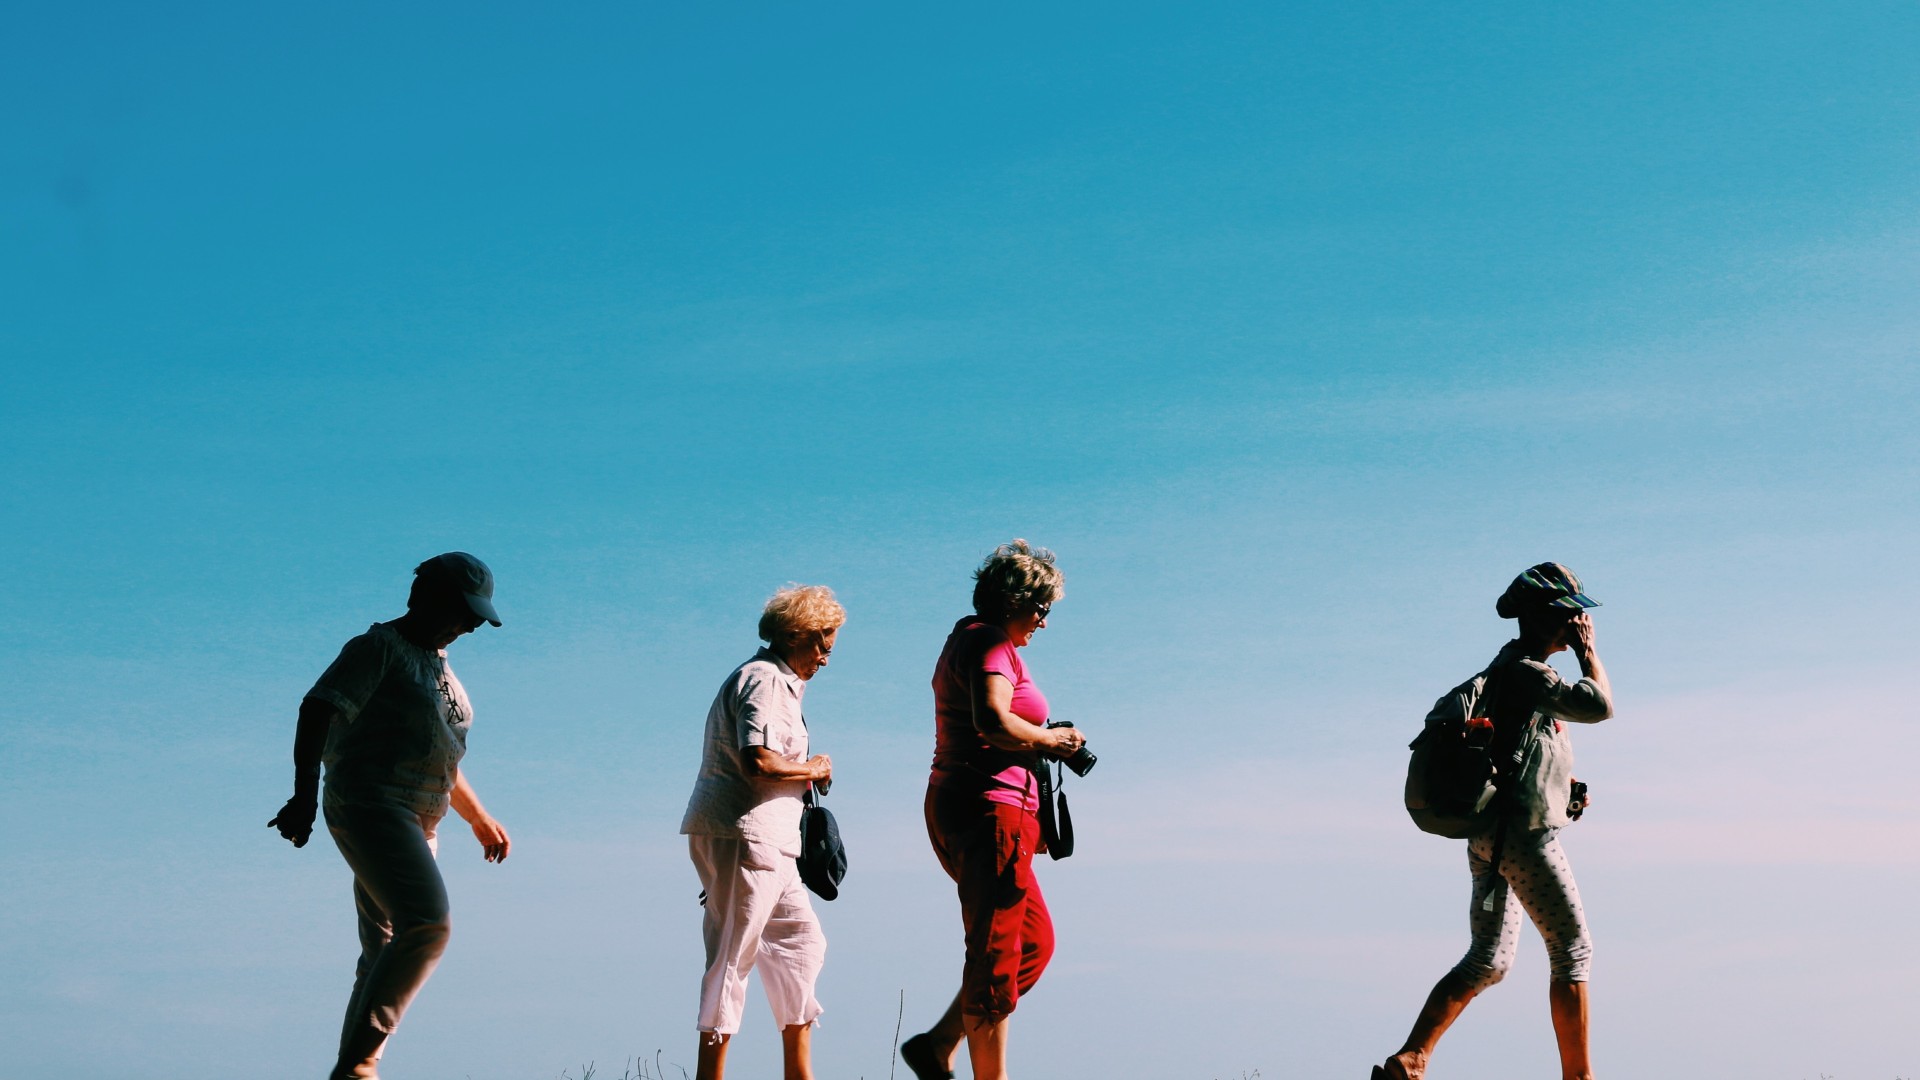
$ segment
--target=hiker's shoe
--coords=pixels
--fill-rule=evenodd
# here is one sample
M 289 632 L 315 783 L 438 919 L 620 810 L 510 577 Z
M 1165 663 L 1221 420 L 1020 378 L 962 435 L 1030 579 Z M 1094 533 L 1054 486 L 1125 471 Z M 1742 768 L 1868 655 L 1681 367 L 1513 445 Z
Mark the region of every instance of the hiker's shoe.
M 913 1072 L 917 1080 L 954 1080 L 955 1074 L 938 1060 L 928 1035 L 924 1033 L 910 1038 L 900 1044 L 900 1058 Z

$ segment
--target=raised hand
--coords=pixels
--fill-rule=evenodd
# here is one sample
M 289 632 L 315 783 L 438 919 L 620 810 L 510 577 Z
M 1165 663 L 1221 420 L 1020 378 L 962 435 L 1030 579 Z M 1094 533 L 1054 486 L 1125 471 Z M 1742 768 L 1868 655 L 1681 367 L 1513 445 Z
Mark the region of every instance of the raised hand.
M 1569 628 L 1572 639 L 1571 644 L 1577 655 L 1591 655 L 1594 650 L 1595 631 L 1591 615 L 1584 611 L 1569 622 Z

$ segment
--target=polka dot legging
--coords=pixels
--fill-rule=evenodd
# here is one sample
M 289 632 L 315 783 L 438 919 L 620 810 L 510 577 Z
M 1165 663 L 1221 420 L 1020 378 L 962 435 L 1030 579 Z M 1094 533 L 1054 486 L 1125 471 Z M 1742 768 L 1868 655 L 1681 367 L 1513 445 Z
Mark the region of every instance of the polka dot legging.
M 1526 830 L 1509 823 L 1498 874 L 1491 865 L 1494 832 L 1490 829 L 1469 839 L 1468 859 L 1473 881 L 1470 923 L 1472 942 L 1465 956 L 1454 969 L 1453 976 L 1480 991 L 1500 981 L 1511 967 L 1517 952 L 1522 909 L 1529 915 L 1545 941 L 1554 980 L 1580 983 L 1588 980 L 1592 947 L 1577 885 L 1555 829 Z

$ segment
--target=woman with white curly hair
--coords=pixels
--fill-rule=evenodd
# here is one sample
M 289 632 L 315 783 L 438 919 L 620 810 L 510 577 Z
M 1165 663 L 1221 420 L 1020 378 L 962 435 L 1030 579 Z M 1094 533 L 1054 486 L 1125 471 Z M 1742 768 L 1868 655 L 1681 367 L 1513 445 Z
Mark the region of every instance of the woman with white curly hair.
M 944 1015 L 927 1031 L 901 1043 L 901 1059 L 920 1080 L 947 1080 L 961 1041 L 966 1043 L 975 1080 L 1004 1080 L 1010 1018 L 1021 996 L 1033 988 L 1053 953 L 1053 924 L 1032 869 L 1032 858 L 1040 848 L 1040 794 L 1034 770 L 1042 757 L 1066 758 L 1084 746 L 1084 736 L 1073 727 L 1048 728 L 1049 707 L 1016 651 L 1030 643 L 1063 593 L 1063 578 L 1050 551 L 1017 539 L 996 549 L 975 573 L 974 613 L 955 623 L 934 670 L 936 747 L 925 805 L 927 827 L 937 857 L 958 888 L 966 952 L 960 990 Z
M 769 1003 L 782 1032 L 785 1080 L 811 1080 L 810 1034 L 822 1007 L 813 995 L 827 944 L 797 869 L 803 800 L 810 784 L 825 785 L 833 777 L 830 759 L 825 754 L 812 754 L 801 704 L 807 682 L 827 664 L 846 613 L 827 587 L 791 585 L 776 592 L 765 606 L 757 628 L 765 646 L 726 678 L 709 709 L 701 768 L 681 826 L 704 890 L 703 928 L 707 962 L 699 999 L 697 1080 L 721 1080 L 729 1043 L 741 1024 L 749 972 L 758 966 Z

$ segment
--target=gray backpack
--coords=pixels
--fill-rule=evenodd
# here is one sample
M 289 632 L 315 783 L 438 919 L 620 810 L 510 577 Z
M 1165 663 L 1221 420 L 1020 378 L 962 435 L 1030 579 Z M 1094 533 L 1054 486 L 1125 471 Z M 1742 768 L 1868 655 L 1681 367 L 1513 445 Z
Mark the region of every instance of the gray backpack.
M 1404 791 L 1404 804 L 1415 825 L 1425 832 L 1456 839 L 1468 837 L 1479 814 L 1486 810 L 1500 792 L 1494 781 L 1493 730 L 1489 715 L 1489 668 L 1440 697 L 1426 717 L 1422 731 L 1409 745 L 1411 754 Z

